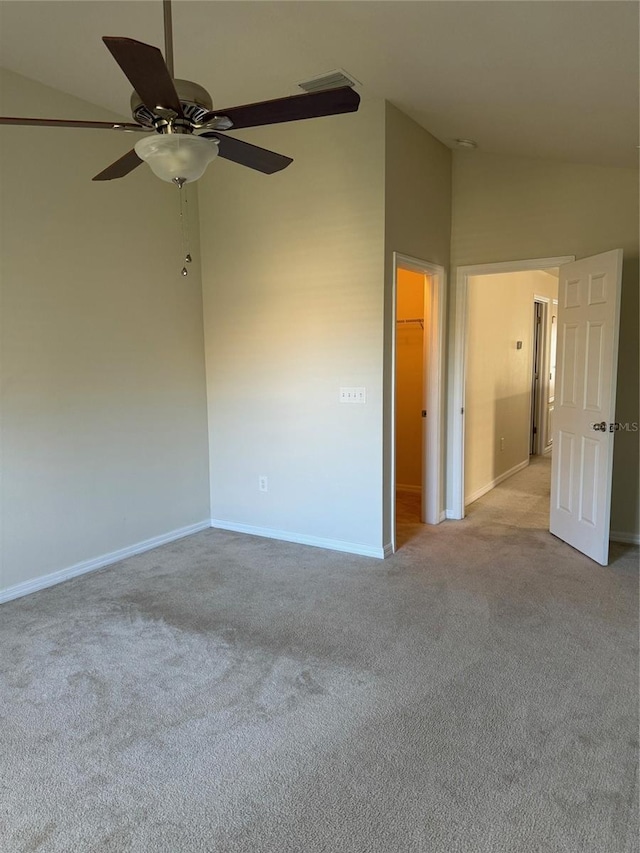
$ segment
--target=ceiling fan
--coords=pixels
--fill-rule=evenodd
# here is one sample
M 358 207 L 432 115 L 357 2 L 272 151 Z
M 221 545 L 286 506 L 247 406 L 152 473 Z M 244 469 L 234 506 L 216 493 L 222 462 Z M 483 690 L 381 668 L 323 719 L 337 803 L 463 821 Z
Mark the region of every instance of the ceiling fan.
M 203 87 L 191 81 L 173 78 L 173 43 L 171 13 L 171 0 L 163 0 L 165 55 L 156 47 L 125 37 L 103 37 L 103 41 L 134 88 L 131 100 L 133 123 L 86 121 L 14 117 L 0 117 L 0 124 L 90 128 L 149 134 L 137 143 L 134 148 L 94 177 L 93 181 L 106 181 L 125 176 L 145 160 L 157 176 L 178 186 L 197 180 L 216 155 L 266 174 L 282 170 L 292 162 L 291 158 L 226 135 L 222 131 L 353 112 L 358 109 L 360 97 L 350 86 L 328 89 L 235 107 L 214 110 L 211 96 Z

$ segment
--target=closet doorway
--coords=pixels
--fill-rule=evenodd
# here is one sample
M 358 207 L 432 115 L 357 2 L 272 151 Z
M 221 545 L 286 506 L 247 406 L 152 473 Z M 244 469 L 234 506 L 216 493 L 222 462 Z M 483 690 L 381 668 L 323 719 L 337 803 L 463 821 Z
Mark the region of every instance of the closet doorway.
M 419 521 L 434 525 L 444 519 L 443 480 L 443 370 L 444 366 L 443 347 L 445 271 L 444 267 L 394 252 L 394 359 L 393 428 L 394 440 L 392 494 L 394 526 L 394 551 L 396 545 L 395 526 L 397 497 L 402 494 L 413 495 L 412 505 L 419 508 Z

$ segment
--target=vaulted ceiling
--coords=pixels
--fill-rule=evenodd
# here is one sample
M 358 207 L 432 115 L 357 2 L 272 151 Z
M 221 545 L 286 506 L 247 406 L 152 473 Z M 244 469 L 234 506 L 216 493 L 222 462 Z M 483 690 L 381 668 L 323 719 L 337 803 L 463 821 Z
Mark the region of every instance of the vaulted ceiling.
M 227 106 L 298 93 L 297 83 L 340 66 L 360 81 L 362 97 L 386 98 L 449 146 L 458 137 L 475 139 L 482 151 L 617 166 L 638 165 L 638 4 L 634 2 L 566 0 L 463 0 L 320 2 L 297 0 L 253 2 L 249 0 L 173 0 L 175 76 L 197 81 L 211 92 L 216 106 Z M 0 5 L 1 65 L 127 117 L 130 86 L 100 40 L 102 35 L 127 36 L 164 47 L 161 0 L 1 0 Z

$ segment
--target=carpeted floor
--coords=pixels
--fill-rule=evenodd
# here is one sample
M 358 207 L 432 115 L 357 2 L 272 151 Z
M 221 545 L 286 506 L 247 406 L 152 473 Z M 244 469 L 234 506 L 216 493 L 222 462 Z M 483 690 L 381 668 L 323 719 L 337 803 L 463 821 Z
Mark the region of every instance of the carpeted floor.
M 637 671 L 638 549 L 614 544 L 609 568 L 596 565 L 547 533 L 548 473 L 544 461 L 513 477 L 470 507 L 467 519 L 430 528 L 417 524 L 417 496 L 400 496 L 399 552 L 386 562 L 219 531 L 208 531 L 3 606 L 0 611 L 0 737 L 2 752 L 0 824 L 7 853 L 121 852 L 196 853 L 627 853 L 637 851 Z

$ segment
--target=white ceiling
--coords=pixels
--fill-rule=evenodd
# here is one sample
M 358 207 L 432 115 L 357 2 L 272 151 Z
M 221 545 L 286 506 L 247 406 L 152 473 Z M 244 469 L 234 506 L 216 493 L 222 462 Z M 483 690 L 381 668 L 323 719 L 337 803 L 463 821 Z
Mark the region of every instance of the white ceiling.
M 638 3 L 612 0 L 431 0 L 375 2 L 232 0 L 173 0 L 175 75 L 197 81 L 212 93 L 215 106 L 222 107 L 297 93 L 296 83 L 341 66 L 362 83 L 361 95 L 388 99 L 450 147 L 456 137 L 475 139 L 482 151 L 618 166 L 636 166 L 638 159 Z M 0 62 L 9 69 L 127 116 L 130 86 L 100 40 L 102 35 L 129 36 L 164 48 L 161 0 L 0 0 Z

